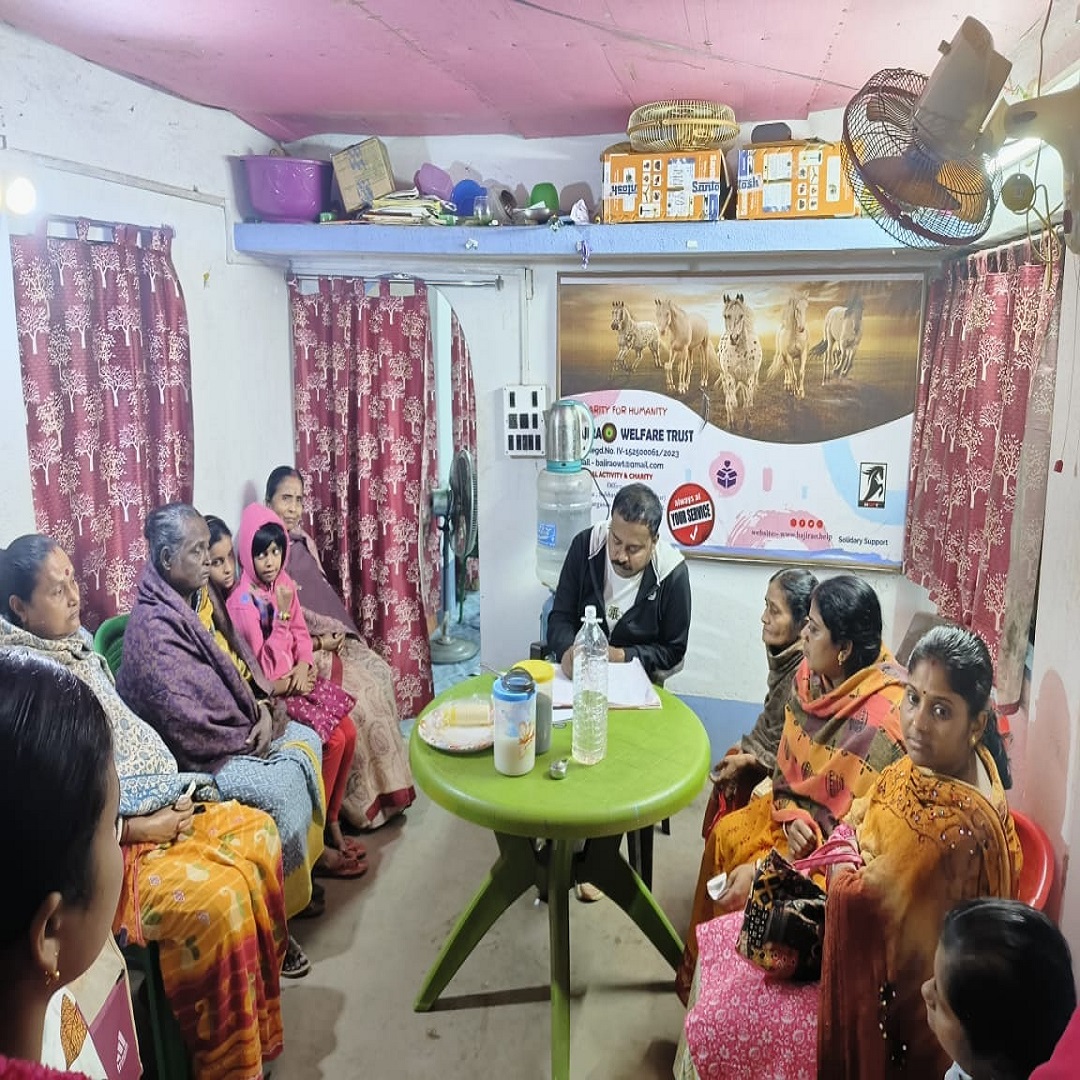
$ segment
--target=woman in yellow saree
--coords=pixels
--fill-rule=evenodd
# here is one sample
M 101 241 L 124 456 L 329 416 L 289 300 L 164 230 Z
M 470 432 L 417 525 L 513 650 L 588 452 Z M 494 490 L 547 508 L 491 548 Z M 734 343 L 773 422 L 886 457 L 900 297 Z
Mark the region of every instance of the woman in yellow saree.
M 866 805 L 856 804 L 848 822 L 855 827 L 864 866 L 859 871 L 838 873 L 828 890 L 818 1032 L 819 1075 L 837 1079 L 942 1076 L 951 1063 L 927 1025 L 921 987 L 931 976 L 943 916 L 961 900 L 982 896 L 1015 898 L 1023 859 L 1004 793 L 1012 778 L 990 701 L 992 663 L 986 645 L 977 634 L 957 626 L 938 626 L 923 637 L 912 652 L 901 715 L 908 756 L 883 774 Z

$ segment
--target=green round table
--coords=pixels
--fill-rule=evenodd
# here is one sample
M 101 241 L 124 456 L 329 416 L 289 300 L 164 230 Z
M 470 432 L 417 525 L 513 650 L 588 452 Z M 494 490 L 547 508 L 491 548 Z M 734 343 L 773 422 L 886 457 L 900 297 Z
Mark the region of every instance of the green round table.
M 521 777 L 507 777 L 495 771 L 492 752 L 450 754 L 428 746 L 419 736 L 419 719 L 410 739 L 410 760 L 416 782 L 433 801 L 457 816 L 494 831 L 499 850 L 496 862 L 458 920 L 426 978 L 413 1007 L 418 1011 L 430 1010 L 463 962 L 502 913 L 527 890 L 535 886 L 548 902 L 551 976 L 551 1067 L 554 1080 L 569 1079 L 569 890 L 576 881 L 591 881 L 628 914 L 675 969 L 682 958 L 683 943 L 647 888 L 619 852 L 622 834 L 653 825 L 688 805 L 700 792 L 711 764 L 708 737 L 698 717 L 674 695 L 658 688 L 661 709 L 610 711 L 607 756 L 595 766 L 582 766 L 570 759 L 565 779 L 553 780 L 547 770 L 551 762 L 571 755 L 571 726 L 553 729 L 551 749 L 538 757 L 534 771 Z M 425 712 L 453 698 L 489 694 L 494 676 L 481 675 L 457 685 L 434 700 Z M 587 840 L 583 850 L 575 851 L 575 841 Z

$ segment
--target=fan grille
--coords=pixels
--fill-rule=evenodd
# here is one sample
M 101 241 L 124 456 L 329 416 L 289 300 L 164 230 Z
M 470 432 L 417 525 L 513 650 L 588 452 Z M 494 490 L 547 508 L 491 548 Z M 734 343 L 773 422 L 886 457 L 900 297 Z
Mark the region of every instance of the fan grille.
M 671 100 L 652 103 L 638 107 L 630 115 L 627 132 L 633 149 L 638 152 L 672 152 L 715 149 L 726 150 L 735 143 L 739 133 L 739 127 L 733 110 L 727 105 L 701 100 Z
M 964 246 L 982 237 L 990 226 L 997 200 L 1000 180 L 997 174 L 990 175 L 985 159 L 979 155 L 945 161 L 920 146 L 913 130 L 914 113 L 928 78 L 906 69 L 889 69 L 876 73 L 852 99 L 845 110 L 842 150 L 846 170 L 858 199 L 866 214 L 902 243 L 915 247 Z

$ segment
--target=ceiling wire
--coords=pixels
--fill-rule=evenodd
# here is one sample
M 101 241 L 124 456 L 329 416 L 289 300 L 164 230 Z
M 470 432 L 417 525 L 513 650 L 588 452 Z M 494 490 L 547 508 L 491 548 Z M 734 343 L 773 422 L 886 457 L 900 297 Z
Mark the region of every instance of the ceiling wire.
M 1039 38 L 1039 55 L 1037 76 L 1036 80 L 1035 97 L 1037 98 L 1041 95 L 1045 53 L 1045 37 L 1055 0 L 1049 0 Z M 1041 141 L 1036 155 L 1033 173 L 1033 184 L 1037 189 L 1040 162 L 1041 162 L 1042 145 Z

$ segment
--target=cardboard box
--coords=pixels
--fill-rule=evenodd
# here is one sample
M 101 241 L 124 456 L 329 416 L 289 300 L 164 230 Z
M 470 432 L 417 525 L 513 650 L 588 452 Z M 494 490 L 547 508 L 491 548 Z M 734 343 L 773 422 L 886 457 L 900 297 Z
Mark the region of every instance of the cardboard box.
M 603 220 L 607 223 L 631 222 L 714 221 L 723 217 L 732 197 L 732 189 L 723 152 L 717 150 L 646 154 L 627 152 L 607 152 L 603 159 Z
M 859 216 L 861 210 L 843 167 L 840 143 L 798 143 L 752 145 L 738 152 L 738 186 L 737 217 L 745 219 L 764 219 L 842 217 Z
M 389 156 L 384 143 L 379 138 L 371 138 L 331 155 L 334 172 L 340 190 L 345 211 L 351 213 L 371 204 L 375 198 L 388 194 L 396 188 Z

